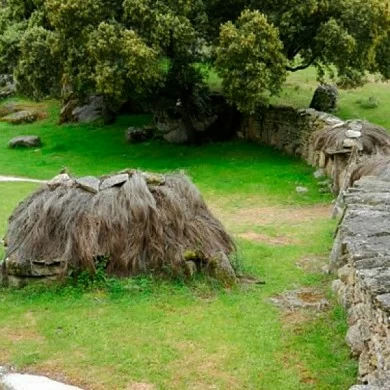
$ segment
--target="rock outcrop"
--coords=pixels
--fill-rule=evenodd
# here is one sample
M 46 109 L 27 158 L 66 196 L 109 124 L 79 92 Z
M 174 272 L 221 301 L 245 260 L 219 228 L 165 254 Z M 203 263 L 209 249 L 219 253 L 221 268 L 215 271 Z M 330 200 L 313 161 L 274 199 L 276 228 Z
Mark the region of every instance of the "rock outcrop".
M 329 113 L 334 111 L 337 107 L 338 95 L 338 91 L 336 87 L 332 85 L 326 84 L 320 84 L 317 88 L 314 94 L 311 102 L 310 107 L 318 111 L 327 112 Z
M 155 125 L 157 130 L 157 134 L 170 143 L 177 144 L 196 143 L 211 140 L 226 140 L 233 137 L 240 124 L 241 119 L 241 115 L 235 107 L 230 106 L 222 95 L 216 93 L 209 96 L 207 106 L 202 112 L 190 112 L 189 107 L 183 107 L 180 101 L 176 102 L 176 107 L 169 109 L 163 108 L 155 112 Z
M 60 123 L 74 122 L 79 123 L 91 123 L 97 121 L 104 121 L 104 123 L 109 123 L 113 120 L 113 115 L 104 99 L 104 97 L 99 95 L 92 95 L 84 101 L 79 101 L 78 99 L 71 97 L 67 101 L 62 108 L 60 114 Z
M 39 117 L 39 113 L 29 110 L 21 110 L 12 113 L 1 118 L 0 121 L 5 122 L 16 125 L 21 124 L 31 123 L 36 121 Z
M 126 134 L 125 134 L 127 142 L 132 144 L 137 143 L 141 143 L 150 139 L 153 137 L 154 129 L 153 127 L 149 127 L 145 126 L 147 127 L 140 127 L 142 128 L 134 127 L 130 127 L 126 130 Z
M 0 100 L 3 99 L 7 98 L 15 94 L 16 92 L 16 85 L 14 80 L 13 79 L 12 75 L 2 74 L 4 75 L 0 75 Z

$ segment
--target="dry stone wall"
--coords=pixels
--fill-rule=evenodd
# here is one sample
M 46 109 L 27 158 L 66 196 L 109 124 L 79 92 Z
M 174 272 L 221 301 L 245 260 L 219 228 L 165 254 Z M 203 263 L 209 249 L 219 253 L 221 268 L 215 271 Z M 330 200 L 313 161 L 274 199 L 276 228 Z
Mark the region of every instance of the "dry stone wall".
M 329 114 L 317 111 L 313 109 L 304 109 L 298 110 L 292 107 L 286 106 L 265 106 L 259 108 L 254 115 L 245 118 L 242 124 L 241 133 L 244 138 L 253 141 L 270 145 L 289 154 L 301 156 L 310 163 L 314 163 L 320 156 L 315 156 L 314 146 L 313 142 L 315 133 L 324 129 L 330 126 L 340 125 L 344 123 L 341 119 Z
M 335 193 L 337 192 L 343 180 L 343 170 L 339 167 L 345 167 L 347 163 L 348 157 L 341 155 L 336 157 L 315 149 L 315 142 L 316 134 L 326 129 L 336 127 L 341 127 L 347 123 L 332 115 L 312 109 L 304 109 L 298 110 L 292 107 L 284 106 L 266 106 L 258 109 L 255 115 L 245 118 L 242 123 L 241 132 L 242 137 L 248 140 L 273 146 L 277 149 L 291 155 L 296 155 L 301 157 L 312 166 L 324 169 L 327 175 L 333 179 Z M 336 173 L 335 164 L 338 168 Z
M 331 256 L 331 268 L 337 273 L 338 278 L 332 285 L 341 302 L 348 311 L 348 322 L 349 328 L 346 339 L 351 348 L 352 352 L 359 360 L 359 378 L 362 383 L 382 389 L 390 389 L 390 212 L 390 182 L 367 176 L 356 183 L 354 187 L 350 188 L 345 197 L 346 206 L 345 213 L 340 223 Z
M 357 150 L 357 162 L 361 161 L 372 155 L 390 155 L 390 136 L 384 128 L 359 120 L 344 121 L 332 115 L 310 109 L 297 110 L 291 107 L 281 106 L 266 106 L 258 109 L 255 115 L 243 119 L 240 135 L 245 139 L 270 145 L 291 155 L 296 155 L 301 157 L 312 166 L 323 169 L 332 180 L 333 190 L 336 194 L 342 189 L 347 177 L 346 170 L 349 164 L 349 160 L 353 149 Z

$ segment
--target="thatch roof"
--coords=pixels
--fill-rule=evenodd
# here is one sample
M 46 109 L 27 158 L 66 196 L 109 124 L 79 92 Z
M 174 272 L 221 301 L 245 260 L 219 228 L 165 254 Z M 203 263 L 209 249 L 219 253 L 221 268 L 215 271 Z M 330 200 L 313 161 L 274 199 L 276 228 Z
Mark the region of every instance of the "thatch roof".
M 152 175 L 136 171 L 126 171 L 110 177 L 73 179 L 67 175 L 61 175 L 45 185 L 20 204 L 9 219 L 9 226 L 5 239 L 7 249 L 4 273 L 30 277 L 56 276 L 61 269 L 65 273 L 72 269 L 94 271 L 98 257 L 108 257 L 107 274 L 121 276 L 153 273 L 175 275 L 181 275 L 194 268 L 194 262 L 198 270 L 204 266 L 215 265 L 216 258 L 226 263 L 227 256 L 235 250 L 235 245 L 221 224 L 209 211 L 198 190 L 184 174 Z
M 390 180 L 390 156 L 375 155 L 377 156 L 374 156 L 362 159 L 354 168 L 351 175 L 350 185 L 359 180 L 364 176 L 375 176 L 380 178 L 384 180 Z
M 390 155 L 390 136 L 387 130 L 377 125 L 372 124 L 368 122 L 355 120 L 351 121 L 342 122 L 333 126 L 328 127 L 319 131 L 316 135 L 314 141 L 315 150 L 324 152 L 326 154 L 330 155 L 338 153 L 349 153 L 354 145 L 364 155 Z

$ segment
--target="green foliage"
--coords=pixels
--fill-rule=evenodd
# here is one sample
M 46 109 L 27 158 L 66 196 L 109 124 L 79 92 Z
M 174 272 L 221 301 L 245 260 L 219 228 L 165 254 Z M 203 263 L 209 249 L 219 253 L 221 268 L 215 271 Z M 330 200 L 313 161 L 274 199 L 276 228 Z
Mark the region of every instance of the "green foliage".
M 20 40 L 27 25 L 27 22 L 17 22 L 10 24 L 9 20 L 6 18 L 6 14 L 4 10 L 0 10 L 0 73 L 12 73 L 14 67 L 18 64 L 19 56 L 19 46 Z
M 374 109 L 378 107 L 379 106 L 379 102 L 377 98 L 373 96 L 370 96 L 368 99 L 364 100 L 358 100 L 357 102 L 360 106 L 361 108 L 366 109 Z
M 390 11 L 388 2 L 377 0 L 362 1 L 358 0 L 316 0 L 302 1 L 298 0 L 280 1 L 271 0 L 265 1 L 250 0 L 238 2 L 220 13 L 219 21 L 227 23 L 221 27 L 219 46 L 226 51 L 226 31 L 232 31 L 231 21 L 240 20 L 239 12 L 241 7 L 260 12 L 266 16 L 268 21 L 278 33 L 285 61 L 290 62 L 286 68 L 290 71 L 302 70 L 312 65 L 316 67 L 319 80 L 323 79 L 326 73 L 339 78 L 339 84 L 348 87 L 357 87 L 366 81 L 365 75 L 367 71 L 374 73 L 378 72 L 387 80 L 390 75 L 390 47 L 389 43 L 390 19 Z M 263 92 L 273 91 L 272 86 L 278 88 L 283 74 L 273 61 L 265 62 L 269 73 L 275 72 L 275 78 L 268 83 L 257 83 L 252 80 L 253 74 L 240 74 L 245 79 L 239 84 L 250 86 L 248 100 L 258 99 Z M 240 59 L 248 66 L 249 61 L 254 68 L 259 63 L 258 53 L 260 42 L 256 45 L 252 45 L 251 54 L 244 57 L 231 55 L 231 71 L 238 70 L 244 66 L 240 63 Z M 230 75 L 232 79 L 240 77 L 220 72 L 221 76 L 225 79 L 224 88 L 228 95 L 233 97 L 237 104 L 242 105 L 243 99 L 241 90 L 237 88 L 233 95 L 231 84 L 226 81 Z M 214 16 L 218 15 L 218 9 L 224 3 L 220 0 L 210 1 L 210 11 Z M 261 45 L 278 52 L 275 43 L 266 42 Z M 236 62 L 233 66 L 232 58 L 236 58 Z
M 42 27 L 33 27 L 27 30 L 20 41 L 20 54 L 18 63 L 14 71 L 19 91 L 23 94 L 38 99 L 50 96 L 59 96 L 60 90 L 60 80 L 61 76 L 60 69 L 61 64 L 56 57 L 52 55 L 52 46 L 55 39 L 53 32 L 46 30 Z M 34 71 L 39 68 L 39 72 Z
M 323 79 L 327 73 L 340 80 L 339 84 L 348 87 L 356 87 L 366 81 L 365 72 L 378 73 L 385 79 L 390 79 L 390 11 L 388 2 L 380 0 L 287 0 L 160 0 L 11 0 L 0 6 L 0 72 L 15 72 L 20 92 L 35 98 L 64 92 L 64 98 L 69 91 L 78 96 L 100 93 L 115 104 L 130 99 L 148 100 L 155 104 L 156 96 L 172 104 L 179 100 L 189 102 L 184 108 L 189 109 L 194 101 L 200 101 L 199 107 L 208 103 L 203 93 L 206 78 L 195 65 L 208 63 L 216 66 L 223 81 L 223 90 L 230 102 L 235 103 L 243 111 L 252 112 L 259 101 L 279 91 L 288 71 L 296 71 L 312 66 L 316 67 L 319 80 Z M 42 57 L 36 55 L 42 49 Z M 27 54 L 31 50 L 31 59 Z
M 98 256 L 95 260 L 95 271 L 87 270 L 73 272 L 71 276 L 76 283 L 76 286 L 80 288 L 85 289 L 92 287 L 99 288 L 103 288 L 107 287 L 109 280 L 106 271 L 107 265 L 109 261 L 109 257 L 103 256 Z
M 90 56 L 96 62 L 94 77 L 97 92 L 106 96 L 110 96 L 112 100 L 119 102 L 136 94 L 142 95 L 145 90 L 152 89 L 158 85 L 158 82 L 162 80 L 162 70 L 159 64 L 158 59 L 157 52 L 146 45 L 144 41 L 132 30 L 123 29 L 120 25 L 103 22 L 98 27 L 90 36 L 87 48 Z
M 222 26 L 220 34 L 220 43 L 218 48 L 216 65 L 223 80 L 222 85 L 224 91 L 231 102 L 237 103 L 238 109 L 246 112 L 253 113 L 257 104 L 263 96 L 264 91 L 277 92 L 285 78 L 286 70 L 286 61 L 282 51 L 283 47 L 278 35 L 278 30 L 267 22 L 266 17 L 257 11 L 247 11 L 242 13 L 235 25 L 229 22 Z

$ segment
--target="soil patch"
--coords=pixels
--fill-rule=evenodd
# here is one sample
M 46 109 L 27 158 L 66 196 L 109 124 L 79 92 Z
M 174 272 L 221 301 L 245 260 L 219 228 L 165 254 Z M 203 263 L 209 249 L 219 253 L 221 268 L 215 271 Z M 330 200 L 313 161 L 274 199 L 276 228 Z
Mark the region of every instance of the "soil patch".
M 303 288 L 305 289 L 297 290 L 287 291 L 281 294 L 275 296 L 270 299 L 272 303 L 284 310 L 288 311 L 302 309 L 312 309 L 320 311 L 324 310 L 325 308 L 329 306 L 329 302 L 325 297 L 323 291 L 317 289 L 309 288 Z
M 226 221 L 231 221 L 235 223 L 239 221 L 241 225 L 254 224 L 270 225 L 275 223 L 280 224 L 287 224 L 291 225 L 298 224 L 302 224 L 316 220 L 320 218 L 330 218 L 332 211 L 332 206 L 328 204 L 317 205 L 300 207 L 280 207 L 274 206 L 255 208 L 244 208 L 228 211 L 218 207 L 219 206 L 211 206 L 212 211 Z
M 9 328 L 2 328 L 1 332 L 3 336 L 5 339 L 14 343 L 15 342 L 35 341 L 40 343 L 43 342 L 43 337 L 38 333 L 35 330 L 27 328 L 19 329 L 11 328 L 7 327 Z
M 295 240 L 289 237 L 284 236 L 280 236 L 274 237 L 264 234 L 251 231 L 247 232 L 239 234 L 238 233 L 238 237 L 248 240 L 265 243 L 267 244 L 279 246 L 289 245 L 297 243 L 297 240 Z
M 324 256 L 308 256 L 310 257 L 305 257 L 300 259 L 296 262 L 296 266 L 301 269 L 308 273 L 327 273 L 328 258 Z
M 131 383 L 127 388 L 127 390 L 155 390 L 156 388 L 154 385 L 146 383 Z

